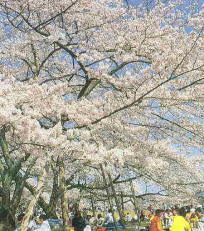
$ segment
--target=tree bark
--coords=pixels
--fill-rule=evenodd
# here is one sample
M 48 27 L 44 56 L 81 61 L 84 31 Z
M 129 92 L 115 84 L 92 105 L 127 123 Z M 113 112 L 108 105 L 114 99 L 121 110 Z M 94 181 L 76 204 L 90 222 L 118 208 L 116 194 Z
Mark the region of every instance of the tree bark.
M 11 203 L 12 205 L 12 206 L 11 210 L 14 215 L 15 215 L 17 209 L 20 203 L 24 187 L 25 187 L 25 183 L 27 178 L 28 178 L 33 167 L 35 163 L 36 159 L 33 159 L 33 160 L 29 166 L 28 166 L 26 171 L 24 175 L 24 176 L 19 175 L 19 176 L 16 177 L 15 182 L 16 184 L 12 199 Z
M 68 216 L 68 198 L 66 190 L 66 186 L 65 173 L 65 166 L 63 160 L 64 159 L 61 159 L 59 165 L 59 175 L 60 187 L 61 203 L 62 212 L 63 226 L 64 226 L 63 229 L 66 230 L 68 226 L 69 217 Z
M 10 155 L 8 145 L 6 141 L 6 135 L 5 137 L 6 128 L 2 128 L 0 131 L 0 146 L 2 150 L 3 157 L 7 167 L 3 166 L 1 168 L 1 174 L 4 178 L 6 176 L 5 175 L 9 173 L 9 174 L 16 183 L 17 185 L 16 192 L 14 192 L 14 194 L 18 194 L 15 202 L 13 207 L 14 198 L 13 197 L 11 202 L 10 199 L 10 187 L 7 181 L 7 185 L 2 181 L 3 190 L 2 199 L 4 207 L 11 207 L 11 212 L 12 216 L 15 213 L 16 207 L 18 203 L 21 198 L 20 193 L 21 195 L 21 189 L 20 184 L 23 188 L 25 186 L 30 192 L 33 196 L 37 194 L 35 188 L 28 183 L 26 181 L 25 176 L 23 176 L 20 172 L 21 166 L 17 166 L 18 162 L 17 164 Z M 54 211 L 50 211 L 49 206 L 40 195 L 38 202 L 39 206 L 42 208 L 45 213 L 51 217 L 57 217 L 56 212 Z M 12 206 L 9 205 L 12 204 Z M 13 171 L 11 170 L 14 169 Z M 14 171 L 15 173 L 12 172 Z
M 9 153 L 8 143 L 7 145 L 5 134 L 5 128 L 2 128 L 0 131 L 0 144 L 2 151 L 3 156 L 7 166 L 9 169 L 12 165 L 12 161 Z
M 52 214 L 51 218 L 57 218 L 56 210 L 57 204 L 59 197 L 59 178 L 58 180 L 59 175 L 57 169 L 56 170 L 56 165 L 54 165 L 53 167 L 52 165 L 53 177 L 53 181 L 52 192 L 50 198 L 48 211 L 46 211 L 50 213 L 48 214 Z
M 133 186 L 133 182 L 131 181 L 130 183 L 132 195 L 133 195 L 133 203 L 135 211 L 136 215 L 137 213 L 137 209 L 138 211 L 137 204 L 135 195 L 135 191 Z
M 109 207 L 110 207 L 114 222 L 115 228 L 117 231 L 117 227 L 115 218 L 113 210 L 113 205 L 112 203 L 110 194 L 107 181 L 105 172 L 102 164 L 100 164 L 100 168 L 102 173 L 103 180 L 106 187 L 106 190 L 108 198 Z
M 12 182 L 11 175 L 10 173 L 12 169 L 12 163 L 10 159 L 8 144 L 7 145 L 5 134 L 5 128 L 2 128 L 0 131 L 0 146 L 2 150 L 3 157 L 7 166 L 8 167 L 2 167 L 1 171 L 2 179 L 2 187 L 4 191 L 4 193 L 2 199 L 2 206 L 8 209 L 10 209 L 10 190 Z
M 42 174 L 39 179 L 38 182 L 37 188 L 36 189 L 36 193 L 33 197 L 28 206 L 28 208 L 22 223 L 20 229 L 20 231 L 27 231 L 28 226 L 29 222 L 30 219 L 33 213 L 33 210 L 38 200 L 41 193 L 42 193 L 43 187 L 45 180 L 45 178 L 47 174 L 48 168 L 48 164 L 45 164 L 45 166 L 43 168 Z
M 124 206 L 124 202 L 123 193 L 121 190 L 121 201 L 122 211 L 126 210 L 125 209 Z
M 94 204 L 94 200 L 92 196 L 91 197 L 91 204 L 93 216 L 95 217 L 96 213 Z
M 49 206 L 49 204 L 45 202 L 45 200 L 40 196 L 39 196 L 37 204 L 41 207 L 46 214 L 47 216 L 52 217 L 57 217 L 56 212 L 54 211 L 50 211 Z M 25 182 L 25 186 L 30 192 L 34 197 L 36 195 L 36 191 L 34 187 L 29 184 L 30 183 Z
M 112 178 L 110 174 L 110 173 L 107 174 L 108 176 L 111 188 L 115 201 L 119 215 L 120 219 L 124 225 L 123 213 L 121 208 L 120 201 L 119 201 L 117 196 L 116 193 L 113 183 Z

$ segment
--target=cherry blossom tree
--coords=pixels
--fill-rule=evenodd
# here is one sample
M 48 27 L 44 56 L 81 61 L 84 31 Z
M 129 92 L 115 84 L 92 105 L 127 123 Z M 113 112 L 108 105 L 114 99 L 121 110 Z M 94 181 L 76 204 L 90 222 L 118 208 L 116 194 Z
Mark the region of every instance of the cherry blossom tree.
M 0 122 L 1 174 L 6 176 L 1 180 L 3 200 L 6 207 L 11 210 L 11 203 L 16 201 L 12 211 L 14 215 L 19 205 L 25 186 L 34 196 L 39 195 L 39 201 L 44 208 L 49 207 L 38 192 L 28 183 L 27 179 L 42 173 L 45 178 L 44 166 L 46 161 L 47 179 L 52 177 L 50 191 L 51 198 L 58 198 L 55 185 L 59 183 L 62 201 L 67 199 L 66 190 L 73 181 L 77 185 L 75 179 L 80 166 L 89 169 L 97 168 L 92 172 L 94 180 L 102 179 L 102 186 L 106 188 L 106 193 L 114 196 L 116 204 L 119 204 L 117 192 L 121 186 L 114 186 L 114 177 L 120 174 L 119 180 L 123 181 L 125 176 L 132 174 L 157 185 L 168 195 L 176 194 L 178 199 L 188 189 L 190 198 L 194 196 L 195 188 L 190 189 L 189 185 L 200 183 L 202 178 L 200 171 L 202 159 L 194 159 L 187 156 L 195 151 L 203 154 L 203 105 L 204 37 L 203 33 L 204 27 L 203 9 L 185 10 L 181 1 L 158 1 L 157 4 L 133 5 L 127 1 L 111 0 L 75 0 L 57 1 L 27 0 L 13 1 L 8 0 L 0 2 L 1 12 L 1 41 Z M 62 203 L 63 216 L 66 220 L 66 203 Z M 31 202 L 27 220 L 35 204 Z M 51 206 L 56 207 L 56 199 Z

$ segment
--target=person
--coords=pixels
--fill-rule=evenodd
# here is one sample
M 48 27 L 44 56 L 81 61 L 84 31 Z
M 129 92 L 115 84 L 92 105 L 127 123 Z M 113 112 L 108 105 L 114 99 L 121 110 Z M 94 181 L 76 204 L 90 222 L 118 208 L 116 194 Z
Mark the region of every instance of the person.
M 174 219 L 177 215 L 177 210 L 174 208 L 173 207 L 170 213 L 169 227 L 170 226 L 172 226 L 174 221 Z
M 190 225 L 192 229 L 194 229 L 198 228 L 198 222 L 199 220 L 197 215 L 196 212 L 194 212 L 191 214 L 190 221 Z
M 138 219 L 139 217 L 137 213 L 135 213 L 132 219 L 132 222 L 138 222 Z
M 97 217 L 93 215 L 92 214 L 89 220 L 89 224 L 92 225 L 96 225 L 97 221 Z
M 170 231 L 191 231 L 190 223 L 185 219 L 186 213 L 186 211 L 184 207 L 183 208 L 177 209 L 177 215 L 174 217 L 172 226 L 170 227 Z
M 71 225 L 72 224 L 72 220 L 74 216 L 74 213 L 72 211 L 68 213 L 69 219 L 69 224 Z
M 91 225 L 87 224 L 83 230 L 86 231 L 91 231 L 92 230 Z
M 198 226 L 198 230 L 200 231 L 204 231 L 204 214 L 199 211 L 201 210 L 197 210 L 196 212 L 198 217 L 199 217 Z
M 97 227 L 102 227 L 103 223 L 104 223 L 104 219 L 101 214 L 98 214 L 97 219 Z
M 114 224 L 114 219 L 113 218 L 112 211 L 113 210 L 109 209 L 107 214 L 104 220 L 104 225 L 109 226 Z
M 170 211 L 168 209 L 164 212 L 163 216 L 163 220 L 165 228 L 166 227 L 168 227 L 170 223 L 170 214 L 169 216 Z
M 154 210 L 150 212 L 150 210 L 148 216 L 147 215 L 148 221 L 152 222 L 150 221 L 154 218 L 155 214 L 155 211 Z
M 88 214 L 87 215 L 85 221 L 86 227 L 85 225 L 84 231 L 91 231 L 94 224 L 95 223 L 91 223 L 94 222 L 94 216 L 92 216 Z
M 92 230 L 96 230 L 98 221 L 97 217 L 96 217 L 93 215 L 92 215 L 89 221 L 90 227 L 91 225 Z
M 144 221 L 145 219 L 145 211 L 143 210 L 142 209 L 139 217 L 140 221 Z
M 147 209 L 149 212 L 153 213 L 153 207 L 154 206 L 150 205 L 149 206 Z
M 190 219 L 192 214 L 190 206 L 186 206 L 186 217 L 185 217 L 188 222 L 190 223 Z
M 86 223 L 84 218 L 82 217 L 80 212 L 76 212 L 72 220 L 72 226 L 73 226 L 75 231 L 83 231 L 86 226 Z
M 130 213 L 127 213 L 126 218 L 125 216 L 125 220 L 128 222 L 131 222 L 133 218 L 132 217 Z
M 23 213 L 19 214 L 17 218 L 18 224 L 15 230 L 16 231 L 20 230 L 20 226 L 23 220 L 24 220 L 25 215 L 26 214 Z M 36 229 L 37 227 L 36 223 L 34 219 L 33 219 L 29 222 L 28 227 L 28 231 L 32 231 Z
M 202 205 L 197 205 L 196 212 L 203 213 L 203 210 Z
M 41 225 L 39 225 L 41 226 L 34 231 L 51 231 L 51 229 L 48 221 L 47 220 L 46 215 L 42 214 L 43 215 L 40 215 L 38 220 Z
M 162 225 L 161 218 L 163 214 L 163 211 L 159 209 L 155 211 L 155 215 L 151 221 L 150 228 L 149 226 L 149 231 L 164 231 Z

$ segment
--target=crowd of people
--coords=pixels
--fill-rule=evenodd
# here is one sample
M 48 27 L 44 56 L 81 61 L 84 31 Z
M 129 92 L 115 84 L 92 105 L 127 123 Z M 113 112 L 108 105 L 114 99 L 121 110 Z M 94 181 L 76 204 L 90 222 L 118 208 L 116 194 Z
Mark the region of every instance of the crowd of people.
M 74 216 L 72 217 L 70 216 L 72 226 L 73 226 L 75 231 L 96 231 L 105 231 L 105 229 L 109 228 L 116 225 L 122 225 L 120 226 L 124 225 L 119 221 L 114 220 L 112 210 L 108 210 L 107 214 L 105 216 L 101 216 L 103 215 L 99 213 L 97 216 L 89 215 L 84 218 L 82 217 L 80 212 L 76 212 Z
M 70 230 L 72 230 L 71 228 L 72 226 L 74 231 L 91 231 L 96 230 L 101 231 L 105 231 L 105 227 L 109 227 L 115 225 L 116 225 L 111 211 L 110 209 L 106 215 L 107 216 L 102 216 L 102 214 L 98 214 L 95 218 L 95 216 L 88 215 L 86 216 L 82 216 L 82 213 L 78 211 L 73 214 L 74 213 L 69 213 L 69 218 Z M 51 231 L 51 227 L 49 223 L 49 219 L 47 219 L 46 215 L 43 214 L 38 217 L 33 217 L 30 221 L 28 225 L 28 230 L 31 231 Z M 19 231 L 23 220 L 25 219 L 25 214 L 23 213 L 19 215 L 18 215 L 17 219 L 18 223 L 16 228 L 15 231 Z M 118 226 L 119 222 L 117 222 Z
M 16 216 L 17 217 L 12 216 L 9 210 L 3 207 L 0 207 L 0 231 L 20 231 L 22 222 L 25 221 L 26 217 L 25 213 L 21 213 Z M 26 228 L 27 228 L 28 231 L 51 231 L 49 220 L 45 214 L 37 214 L 39 215 L 34 214 L 30 219 Z
M 28 230 L 31 231 L 51 231 L 51 228 L 46 216 L 47 215 L 41 214 L 43 215 L 40 215 L 37 219 L 33 217 L 30 221 L 28 225 Z M 17 219 L 18 220 L 18 224 L 15 230 L 15 231 L 19 231 L 20 230 L 20 226 L 22 222 L 25 217 L 25 214 L 23 213 L 19 215 Z
M 116 219 L 112 210 L 108 210 L 106 214 L 102 213 L 98 213 L 97 215 L 85 215 L 78 211 L 74 213 L 69 213 L 69 221 L 70 227 L 70 231 L 101 231 L 112 230 L 116 227 L 122 229 L 130 225 L 135 228 L 135 230 L 162 231 L 168 230 L 169 231 L 204 231 L 204 211 L 201 205 L 195 208 L 191 206 L 187 206 L 185 207 L 176 207 L 169 209 L 164 210 L 158 209 L 154 209 L 150 206 L 147 210 L 143 210 L 136 214 L 130 213 L 129 212 L 125 213 L 122 219 Z M 30 220 L 28 227 L 28 231 L 51 231 L 51 228 L 46 216 L 42 214 L 38 218 L 34 217 Z M 19 231 L 22 222 L 25 218 L 25 214 L 21 214 L 17 216 L 18 224 L 15 231 Z
M 146 219 L 149 219 L 150 223 L 150 225 L 148 228 L 149 231 L 161 231 L 165 230 L 174 231 L 204 231 L 204 212 L 202 208 L 203 207 L 200 207 L 194 208 L 190 206 L 189 206 L 179 208 L 177 207 L 172 209 L 162 210 L 159 209 L 154 211 L 151 211 Z
M 162 231 L 166 230 L 171 231 L 204 231 L 204 209 L 200 206 L 195 208 L 191 206 L 181 207 L 176 207 L 169 209 L 164 210 L 158 209 L 156 210 L 151 208 L 146 211 L 142 210 L 139 215 L 132 215 L 129 213 L 125 213 L 123 221 L 119 220 L 116 221 L 113 217 L 112 211 L 110 209 L 104 217 L 99 213 L 97 217 L 91 216 L 84 219 L 80 214 L 80 219 L 77 218 L 77 213 L 73 218 L 72 226 L 74 227 L 75 231 L 103 231 L 112 229 L 116 226 L 122 228 L 129 225 L 133 225 L 135 227 L 139 230 L 140 229 L 151 231 Z M 83 226 L 80 225 L 83 223 Z

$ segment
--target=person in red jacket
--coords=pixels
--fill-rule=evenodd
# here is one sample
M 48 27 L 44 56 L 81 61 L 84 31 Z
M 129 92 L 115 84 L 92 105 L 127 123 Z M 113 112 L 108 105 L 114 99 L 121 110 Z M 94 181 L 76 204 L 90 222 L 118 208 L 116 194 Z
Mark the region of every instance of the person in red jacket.
M 149 231 L 164 231 L 162 225 L 161 219 L 160 219 L 163 214 L 163 211 L 161 210 L 156 210 L 155 212 L 155 216 L 151 219 L 151 223 L 150 226 Z

